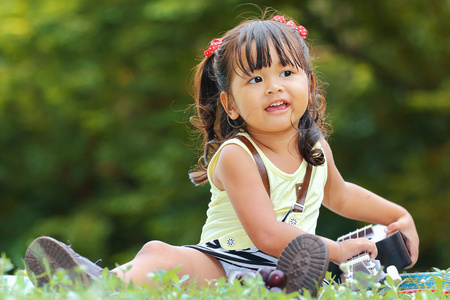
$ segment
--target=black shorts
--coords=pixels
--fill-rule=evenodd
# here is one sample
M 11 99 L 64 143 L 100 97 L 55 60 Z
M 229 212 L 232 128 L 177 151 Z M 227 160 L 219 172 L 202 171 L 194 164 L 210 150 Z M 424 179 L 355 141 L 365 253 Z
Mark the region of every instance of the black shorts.
M 239 250 L 227 250 L 222 248 L 218 240 L 214 240 L 203 245 L 187 245 L 184 247 L 189 247 L 197 250 L 212 256 L 217 259 L 221 262 L 224 262 L 237 267 L 237 269 L 257 270 L 262 267 L 268 267 L 275 268 L 278 261 L 276 257 L 272 256 L 261 251 L 255 246 L 247 249 Z M 230 276 L 229 271 L 224 267 L 228 277 Z

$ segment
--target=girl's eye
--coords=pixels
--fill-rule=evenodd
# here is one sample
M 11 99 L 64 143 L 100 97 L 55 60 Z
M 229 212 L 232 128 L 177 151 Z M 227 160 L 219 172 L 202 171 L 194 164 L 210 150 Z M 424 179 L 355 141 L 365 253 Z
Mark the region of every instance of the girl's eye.
M 262 78 L 260 77 L 256 77 L 252 78 L 249 82 L 250 83 L 255 83 L 262 82 Z
M 291 71 L 284 71 L 281 73 L 281 77 L 286 77 L 291 76 L 293 72 Z

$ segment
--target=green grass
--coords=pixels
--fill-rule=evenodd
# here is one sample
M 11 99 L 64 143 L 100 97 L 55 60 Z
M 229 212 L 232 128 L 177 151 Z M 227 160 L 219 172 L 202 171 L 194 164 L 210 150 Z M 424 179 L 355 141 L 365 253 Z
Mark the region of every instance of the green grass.
M 49 284 L 41 288 L 30 286 L 29 279 L 22 270 L 16 272 L 16 284 L 8 285 L 0 279 L 0 299 L 53 299 L 57 300 L 66 299 L 76 300 L 81 299 L 176 299 L 184 300 L 191 299 L 289 299 L 299 298 L 299 292 L 288 295 L 270 292 L 265 288 L 261 277 L 247 279 L 243 286 L 239 281 L 229 282 L 224 279 L 211 282 L 210 287 L 197 289 L 191 284 L 186 284 L 187 276 L 180 279 L 176 276 L 177 269 L 169 271 L 158 271 L 148 275 L 157 283 L 155 287 L 143 286 L 135 287 L 125 283 L 117 277 L 109 276 L 106 268 L 101 279 L 92 282 L 86 287 L 80 282 L 72 282 L 63 270 L 56 271 Z M 378 284 L 365 277 L 355 281 L 353 287 L 333 282 L 329 285 L 320 287 L 318 299 L 418 299 L 448 299 L 449 296 L 442 293 L 442 279 L 436 278 L 436 291 L 425 291 L 412 294 L 397 294 L 397 287 L 389 276 L 385 284 Z M 6 256 L 2 255 L 0 259 L 0 276 L 4 275 L 11 271 L 14 267 Z M 307 293 L 300 299 L 313 299 Z M 365 288 L 361 288 L 360 282 L 366 282 Z M 440 273 L 444 274 L 450 272 L 450 269 Z M 331 280 L 329 272 L 326 279 Z

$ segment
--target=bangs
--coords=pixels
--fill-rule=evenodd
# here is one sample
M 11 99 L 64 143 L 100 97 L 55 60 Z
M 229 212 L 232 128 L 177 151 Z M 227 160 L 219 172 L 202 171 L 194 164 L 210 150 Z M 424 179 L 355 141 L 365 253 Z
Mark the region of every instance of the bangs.
M 308 58 L 309 54 L 305 43 L 298 33 L 286 25 L 278 22 L 268 21 L 261 21 L 248 24 L 247 28 L 242 28 L 236 44 L 236 53 L 234 62 L 236 69 L 249 76 L 255 71 L 266 67 L 270 67 L 272 63 L 272 59 L 270 55 L 270 49 L 273 47 L 280 61 L 283 66 L 290 65 L 306 72 Z

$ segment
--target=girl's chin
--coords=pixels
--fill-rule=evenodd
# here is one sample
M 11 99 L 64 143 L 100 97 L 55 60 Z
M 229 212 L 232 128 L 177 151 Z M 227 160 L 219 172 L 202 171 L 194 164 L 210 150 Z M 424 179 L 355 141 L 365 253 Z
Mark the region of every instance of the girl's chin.
M 279 134 L 297 134 L 298 132 L 297 126 L 295 126 L 291 124 L 287 125 L 289 126 L 278 126 L 274 125 L 272 126 L 267 126 L 264 128 L 255 129 L 249 126 L 247 127 L 247 131 L 251 134 L 268 134 L 272 135 Z

